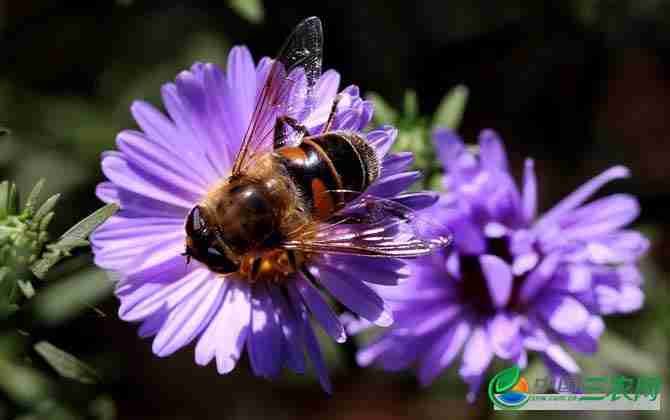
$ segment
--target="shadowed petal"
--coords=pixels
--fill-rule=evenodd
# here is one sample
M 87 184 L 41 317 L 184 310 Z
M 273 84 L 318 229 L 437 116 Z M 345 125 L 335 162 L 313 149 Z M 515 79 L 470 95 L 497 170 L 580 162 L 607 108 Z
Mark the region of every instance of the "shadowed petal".
M 351 310 L 370 321 L 379 326 L 385 327 L 392 324 L 393 318 L 390 309 L 387 308 L 383 300 L 371 289 L 359 280 L 353 278 L 347 273 L 333 267 L 323 266 L 319 268 L 319 276 L 315 276 L 321 284 L 341 302 Z
M 467 322 L 461 321 L 447 329 L 447 330 L 435 343 L 424 357 L 420 363 L 418 374 L 421 384 L 425 386 L 430 384 L 453 360 L 461 349 L 470 334 L 470 327 Z
M 258 375 L 267 378 L 275 378 L 280 372 L 282 364 L 281 356 L 281 349 L 282 331 L 279 325 L 275 309 L 272 300 L 265 284 L 260 282 L 252 286 L 251 301 L 251 332 L 248 339 L 248 346 L 249 358 L 253 371 Z
M 314 317 L 329 335 L 337 342 L 343 343 L 347 337 L 343 326 L 338 318 L 324 299 L 318 290 L 306 279 L 301 275 L 296 277 L 295 282 L 288 285 L 289 288 L 296 288 L 308 308 Z

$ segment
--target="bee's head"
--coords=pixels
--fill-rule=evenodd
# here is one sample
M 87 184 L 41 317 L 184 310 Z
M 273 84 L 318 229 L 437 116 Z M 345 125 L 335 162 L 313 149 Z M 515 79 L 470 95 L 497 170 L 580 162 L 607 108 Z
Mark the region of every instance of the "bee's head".
M 220 238 L 216 231 L 215 227 L 209 225 L 205 214 L 200 206 L 196 205 L 190 211 L 186 219 L 185 229 L 186 231 L 186 248 L 184 254 L 189 261 L 192 258 L 206 265 L 213 271 L 224 274 L 237 271 L 238 265 L 229 258 L 226 245 Z

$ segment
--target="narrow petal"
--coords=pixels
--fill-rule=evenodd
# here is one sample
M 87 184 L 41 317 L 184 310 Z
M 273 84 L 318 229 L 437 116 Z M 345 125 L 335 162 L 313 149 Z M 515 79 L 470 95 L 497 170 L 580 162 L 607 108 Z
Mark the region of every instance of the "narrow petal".
M 327 393 L 332 394 L 332 387 L 328 373 L 327 367 L 316 338 L 312 329 L 306 307 L 302 302 L 302 299 L 295 288 L 288 288 L 289 296 L 292 305 L 297 311 L 298 321 L 302 323 L 302 335 L 308 355 L 316 372 L 322 387 Z
M 178 187 L 163 177 L 164 173 L 158 174 L 147 172 L 140 168 L 129 163 L 123 155 L 116 153 L 107 153 L 102 161 L 102 170 L 109 180 L 129 191 L 142 196 L 159 201 L 168 205 L 177 205 L 184 208 L 190 208 L 200 197 L 193 192 L 185 190 Z
M 487 128 L 486 130 L 482 130 L 479 136 L 480 154 L 480 160 L 484 168 L 491 170 L 495 170 L 508 171 L 508 165 L 506 153 L 504 147 L 500 138 L 496 132 Z
M 367 135 L 367 141 L 374 147 L 379 159 L 383 159 L 388 152 L 395 141 L 398 130 L 391 126 L 383 126 L 371 131 Z
M 249 287 L 234 281 L 223 281 L 229 285 L 218 311 L 200 338 L 196 347 L 196 364 L 205 365 L 216 357 L 217 370 L 221 375 L 232 371 L 238 361 L 249 333 L 251 308 L 250 304 Z
M 137 321 L 145 318 L 151 315 L 160 309 L 165 310 L 171 310 L 207 282 L 211 280 L 211 273 L 203 269 L 197 269 L 177 281 L 167 285 L 159 283 L 147 283 L 134 290 L 131 294 L 124 297 L 119 310 L 119 315 L 121 319 L 128 321 Z
M 639 214 L 640 209 L 637 201 L 633 196 L 622 194 L 616 194 L 595 201 L 586 205 L 579 209 L 565 215 L 560 222 L 563 226 L 561 234 L 562 241 L 579 240 L 583 240 L 612 232 L 631 223 Z
M 384 301 L 371 289 L 360 281 L 353 278 L 347 273 L 333 267 L 321 266 L 319 269 L 318 281 L 336 298 L 351 310 L 366 319 L 379 326 L 386 327 L 393 323 L 393 318 L 390 309 L 386 307 Z
M 540 263 L 527 277 L 521 288 L 519 295 L 522 302 L 526 303 L 531 301 L 547 284 L 551 279 L 560 261 L 560 255 L 556 254 L 550 254 L 543 259 Z
M 295 287 L 313 316 L 325 330 L 327 334 L 337 342 L 342 343 L 346 341 L 347 337 L 343 326 L 338 318 L 318 290 L 306 279 L 302 276 L 297 276 L 294 282 L 287 287 Z
M 459 371 L 460 375 L 465 378 L 476 376 L 481 376 L 485 371 L 489 365 L 493 357 L 493 350 L 490 338 L 485 329 L 481 327 L 475 327 L 463 350 L 463 362 Z
M 499 308 L 504 307 L 508 302 L 511 295 L 513 283 L 513 277 L 510 266 L 502 259 L 493 255 L 482 255 L 479 259 L 483 274 L 486 280 L 490 296 L 494 305 Z
M 199 290 L 173 309 L 153 341 L 153 352 L 160 357 L 168 356 L 191 342 L 205 328 L 220 305 L 225 289 L 217 279 L 212 279 L 201 286 Z
M 537 196 L 538 192 L 537 185 L 537 180 L 534 168 L 534 161 L 531 159 L 526 159 L 524 169 L 524 175 L 522 189 L 522 210 L 525 222 L 529 223 L 535 219 L 537 212 Z
M 288 367 L 296 373 L 304 373 L 306 368 L 303 347 L 302 323 L 298 321 L 294 310 L 288 304 L 279 286 L 270 286 L 269 288 L 273 303 L 277 311 L 279 320 L 283 334 L 282 351 L 285 354 L 284 358 Z
M 629 177 L 629 170 L 622 166 L 616 166 L 607 170 L 584 184 L 566 197 L 550 210 L 541 217 L 536 224 L 535 229 L 540 229 L 549 224 L 555 223 L 558 218 L 581 205 L 599 189 L 606 184 L 614 180 Z
M 251 296 L 251 331 L 248 341 L 248 347 L 249 357 L 253 371 L 258 375 L 267 378 L 273 378 L 279 375 L 282 366 L 281 353 L 281 348 L 282 332 L 278 322 L 274 306 L 266 285 L 263 283 L 258 283 L 253 286 Z
M 470 327 L 467 322 L 463 321 L 451 326 L 447 330 L 435 343 L 421 361 L 418 374 L 421 384 L 425 386 L 429 385 L 453 360 L 461 349 L 470 334 Z
M 372 184 L 365 192 L 369 194 L 380 197 L 391 197 L 404 191 L 419 180 L 420 180 L 422 176 L 420 172 L 416 171 L 412 171 L 410 172 L 403 172 L 399 173 L 379 179 Z
M 465 147 L 463 142 L 459 136 L 452 130 L 444 128 L 439 128 L 434 131 L 432 136 L 439 160 L 443 163 L 448 171 L 452 171 L 455 169 L 456 163 L 461 154 L 465 152 Z
M 546 349 L 545 353 L 546 357 L 558 366 L 558 367 L 566 372 L 574 374 L 580 371 L 579 367 L 573 358 L 558 345 L 557 344 L 553 344 Z

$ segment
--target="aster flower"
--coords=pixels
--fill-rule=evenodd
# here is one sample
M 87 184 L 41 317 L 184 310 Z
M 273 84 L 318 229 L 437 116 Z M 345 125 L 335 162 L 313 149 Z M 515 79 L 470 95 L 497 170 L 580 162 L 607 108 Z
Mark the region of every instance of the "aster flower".
M 648 248 L 648 241 L 641 234 L 624 228 L 640 213 L 638 203 L 633 196 L 618 194 L 585 203 L 595 192 L 608 182 L 629 176 L 628 170 L 620 166 L 613 167 L 587 182 L 543 215 L 537 216 L 537 182 L 532 159 L 526 160 L 521 190 L 510 174 L 504 146 L 494 131 L 486 130 L 480 134 L 478 154 L 469 149 L 455 133 L 439 128 L 434 135 L 435 147 L 445 168 L 444 193 L 435 205 L 425 210 L 426 216 L 447 226 L 454 233 L 455 247 L 410 262 L 412 277 L 394 289 L 378 287 L 379 293 L 392 305 L 396 323 L 357 355 L 359 363 L 365 365 L 375 362 L 386 370 L 402 370 L 414 365 L 421 384 L 429 384 L 462 353 L 459 375 L 470 385 L 469 400 L 474 397 L 494 356 L 525 368 L 529 351 L 537 352 L 553 375 L 579 372 L 579 366 L 565 349 L 587 354 L 596 352 L 599 337 L 604 329 L 603 315 L 634 312 L 642 306 L 641 275 L 635 263 Z
M 117 138 L 117 151 L 106 152 L 102 159 L 102 169 L 108 180 L 97 187 L 97 195 L 103 201 L 120 203 L 121 211 L 101 227 L 92 237 L 96 264 L 121 276 L 116 293 L 121 302 L 119 314 L 123 320 L 141 323 L 138 334 L 142 337 L 154 336 L 152 350 L 159 357 L 168 356 L 194 341 L 196 364 L 206 365 L 215 360 L 218 372 L 224 374 L 232 371 L 246 347 L 252 369 L 257 375 L 269 378 L 276 377 L 284 366 L 301 373 L 305 370 L 305 349 L 325 390 L 331 389 L 324 361 L 311 326 L 312 317 L 336 342 L 344 342 L 347 337 L 343 327 L 322 293 L 322 288 L 353 312 L 379 326 L 392 324 L 392 314 L 385 302 L 370 288 L 368 283 L 395 284 L 408 274 L 403 262 L 396 259 L 373 260 L 363 257 L 324 255 L 311 256 L 306 264 L 311 277 L 297 272 L 279 282 L 250 282 L 234 274 L 221 276 L 197 261 L 187 262 L 183 255 L 185 244 L 185 219 L 189 211 L 211 188 L 227 178 L 250 120 L 257 98 L 272 61 L 264 57 L 256 66 L 247 48 L 235 46 L 230 53 L 225 74 L 214 64 L 197 63 L 162 88 L 162 96 L 168 117 L 146 102 L 132 104 L 131 111 L 142 131 L 122 131 Z M 397 198 L 409 207 L 420 208 L 433 204 L 438 197 L 433 194 L 399 194 L 419 178 L 419 173 L 406 170 L 413 160 L 410 153 L 388 154 L 397 132 L 393 127 L 385 126 L 364 135 L 382 162 L 381 176 L 366 191 L 380 197 Z M 342 89 L 333 128 L 360 132 L 370 121 L 373 111 L 372 103 L 361 99 L 356 85 Z M 315 87 L 317 103 L 310 114 L 301 116 L 298 122 L 315 134 L 325 124 L 341 79 L 337 72 L 331 70 L 322 74 Z M 300 116 L 300 103 L 290 104 Z

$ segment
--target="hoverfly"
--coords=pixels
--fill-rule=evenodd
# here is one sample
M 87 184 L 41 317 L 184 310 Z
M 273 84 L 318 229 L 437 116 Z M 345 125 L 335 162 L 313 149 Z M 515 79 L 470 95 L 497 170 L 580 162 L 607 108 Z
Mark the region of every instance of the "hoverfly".
M 304 268 L 305 262 L 318 254 L 340 254 L 376 257 L 414 257 L 426 255 L 448 243 L 448 237 L 430 233 L 417 222 L 418 218 L 399 201 L 374 197 L 365 194 L 366 188 L 379 178 L 381 169 L 380 160 L 375 151 L 359 133 L 332 129 L 339 98 L 335 99 L 328 118 L 319 133 L 311 133 L 299 123 L 301 116 L 307 116 L 315 107 L 314 87 L 321 75 L 322 51 L 322 24 L 316 16 L 303 21 L 295 28 L 270 66 L 263 86 L 258 95 L 251 119 L 229 177 L 214 188 L 190 210 L 186 220 L 186 256 L 207 265 L 211 270 L 223 274 L 236 273 L 252 282 L 262 279 L 277 281 Z

